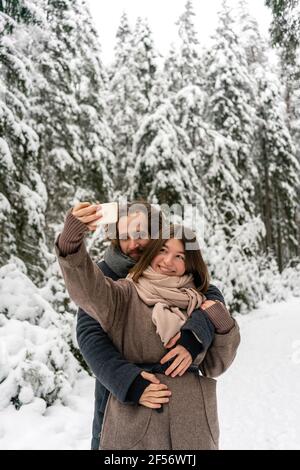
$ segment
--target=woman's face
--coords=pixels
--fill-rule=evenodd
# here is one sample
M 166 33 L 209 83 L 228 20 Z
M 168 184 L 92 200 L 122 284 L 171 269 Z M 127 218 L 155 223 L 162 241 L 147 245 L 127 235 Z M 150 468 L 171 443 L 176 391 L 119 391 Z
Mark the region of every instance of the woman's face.
M 152 259 L 151 266 L 154 271 L 158 273 L 163 274 L 170 276 L 181 276 L 186 272 L 184 246 L 181 240 L 175 239 L 169 239 L 164 245 L 159 253 Z

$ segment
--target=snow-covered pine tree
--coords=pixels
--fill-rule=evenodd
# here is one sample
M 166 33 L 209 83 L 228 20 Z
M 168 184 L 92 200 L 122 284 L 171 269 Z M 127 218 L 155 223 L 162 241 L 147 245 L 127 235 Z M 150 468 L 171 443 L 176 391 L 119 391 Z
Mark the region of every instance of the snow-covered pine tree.
M 109 124 L 113 132 L 113 147 L 116 158 L 115 181 L 115 189 L 126 193 L 128 182 L 125 178 L 128 162 L 132 165 L 133 160 L 132 151 L 133 137 L 138 127 L 138 115 L 135 111 L 132 103 L 134 97 L 135 89 L 139 86 L 137 78 L 131 71 L 133 60 L 132 32 L 129 25 L 126 13 L 123 13 L 116 36 L 117 40 L 115 47 L 115 59 L 109 69 L 109 86 L 107 104 Z
M 226 292 L 226 298 L 233 311 L 244 311 L 254 306 L 257 299 L 262 298 L 263 291 L 259 283 L 259 242 L 264 232 L 264 227 L 259 215 L 256 215 L 254 201 L 254 184 L 257 174 L 253 160 L 252 149 L 254 141 L 255 124 L 253 83 L 248 72 L 245 52 L 238 40 L 232 13 L 224 1 L 219 18 L 219 24 L 212 44 L 205 54 L 205 91 L 207 95 L 204 108 L 202 130 L 206 130 L 198 163 L 202 169 L 200 182 L 204 188 L 206 213 L 205 217 L 206 223 L 204 233 L 206 258 L 213 277 Z
M 249 14 L 249 5 L 247 0 L 239 0 L 238 7 L 238 16 L 237 25 L 240 45 L 245 49 L 247 63 L 250 70 L 250 74 L 257 64 L 262 64 L 267 62 L 266 51 L 267 45 L 266 40 L 262 37 L 257 20 Z M 252 77 L 254 84 L 255 86 L 255 77 Z
M 254 183 L 257 177 L 252 156 L 252 150 L 254 139 L 255 122 L 254 117 L 254 99 L 253 84 L 248 72 L 245 52 L 238 39 L 235 29 L 234 18 L 225 0 L 219 15 L 219 24 L 216 32 L 215 39 L 206 56 L 206 89 L 209 96 L 206 117 L 213 127 L 224 136 L 230 138 L 238 148 L 237 159 L 235 163 L 239 179 L 239 183 L 243 192 L 243 203 L 245 210 L 241 210 L 240 216 L 237 221 L 241 223 L 254 215 Z
M 295 148 L 297 159 L 300 164 L 300 46 L 297 51 L 294 67 L 293 77 L 292 92 L 289 98 L 288 118 L 288 122 L 289 128 L 293 141 Z M 298 233 L 298 257 L 300 257 L 300 178 L 298 181 L 297 194 L 298 204 L 295 223 L 296 222 Z
M 156 99 L 154 99 L 154 93 L 157 97 L 158 73 L 158 66 L 157 61 L 158 57 L 158 53 L 155 48 L 150 27 L 145 19 L 138 18 L 133 32 L 132 43 L 132 53 L 130 53 L 129 67 L 129 71 L 131 83 L 130 112 L 133 111 L 133 123 L 135 132 L 138 132 L 139 126 L 143 126 L 143 119 L 149 116 L 158 104 Z M 124 165 L 126 169 L 125 183 L 125 187 L 129 192 L 134 176 L 135 158 L 134 151 L 129 151 L 124 161 Z
M 281 247 L 278 254 L 278 245 L 275 241 L 276 226 L 276 218 L 274 206 L 274 194 L 284 203 L 286 199 L 288 206 L 291 202 L 290 198 L 295 199 L 292 195 L 296 189 L 295 182 L 291 177 L 293 172 L 294 158 L 290 155 L 297 150 L 291 140 L 289 133 L 291 126 L 291 107 L 293 100 L 285 101 L 286 107 L 280 97 L 280 85 L 276 76 L 265 72 L 271 69 L 268 57 L 268 47 L 261 35 L 256 21 L 248 14 L 245 0 L 241 0 L 240 4 L 242 13 L 240 19 L 241 37 L 247 53 L 248 64 L 255 88 L 255 95 L 257 99 L 257 125 L 255 143 L 253 154 L 260 176 L 256 189 L 256 203 L 266 228 L 266 236 L 264 240 L 264 253 L 273 252 L 282 271 L 282 260 L 279 263 Z M 285 146 L 286 158 L 281 156 L 287 166 L 286 171 L 287 184 L 292 186 L 288 196 L 281 191 L 274 191 L 273 178 L 273 173 L 280 174 L 282 165 L 279 157 L 277 161 L 276 153 L 282 154 L 282 148 L 280 134 L 285 135 Z M 289 256 L 296 256 L 298 242 L 293 249 L 285 249 L 285 265 Z M 296 235 L 293 228 L 289 233 L 294 240 Z M 295 219 L 290 222 L 295 226 L 296 211 L 292 210 Z M 267 92 L 269 81 L 274 83 Z M 276 137 L 277 131 L 283 125 L 284 127 Z M 273 131 L 275 139 L 271 137 Z M 274 148 L 278 145 L 279 149 Z
M 280 272 L 290 259 L 297 254 L 297 227 L 295 222 L 297 205 L 297 190 L 300 174 L 300 167 L 290 133 L 285 121 L 285 107 L 280 93 L 280 89 L 277 77 L 271 71 L 261 68 L 257 68 L 256 75 L 259 97 L 258 105 L 259 129 L 259 139 L 260 151 L 258 155 L 258 164 L 260 176 L 260 189 L 262 209 L 266 230 L 266 247 L 275 252 Z
M 166 102 L 158 107 L 156 111 L 144 119 L 138 131 L 135 136 L 133 150 L 136 161 L 132 181 L 132 188 L 130 196 L 136 198 L 141 197 L 156 203 L 171 205 L 177 203 L 182 205 L 186 203 L 195 202 L 196 192 L 196 181 L 194 171 L 187 151 L 189 147 L 189 139 L 185 132 L 176 125 L 176 112 L 171 103 Z
M 300 4 L 299 0 L 265 0 L 266 5 L 271 9 L 273 18 L 270 28 L 270 32 L 272 44 L 279 52 L 280 60 L 280 72 L 281 80 L 284 84 L 284 95 L 287 111 L 287 124 L 296 148 L 296 155 L 300 164 L 300 115 L 299 111 L 300 107 L 300 34 Z M 300 255 L 300 181 L 297 189 L 298 205 L 295 222 L 298 228 L 298 258 Z
M 82 171 L 83 161 L 79 151 L 81 143 L 81 134 L 78 120 L 79 108 L 75 98 L 75 85 L 80 83 L 78 54 L 76 48 L 76 19 L 74 11 L 75 0 L 68 1 L 64 0 L 43 0 L 46 19 L 45 33 L 40 39 L 39 48 L 31 48 L 30 53 L 36 65 L 34 78 L 35 90 L 30 99 L 31 120 L 40 138 L 39 155 L 41 177 L 45 182 L 48 194 L 47 215 L 47 233 L 48 243 L 52 245 L 57 224 L 70 205 L 70 202 L 74 196 Z
M 79 83 L 75 83 L 75 99 L 78 105 L 78 124 L 81 136 L 80 154 L 83 164 L 81 173 L 82 177 L 80 184 L 81 188 L 86 192 L 85 197 L 92 201 L 103 201 L 110 200 L 113 196 L 114 185 L 112 179 L 115 164 L 112 144 L 113 134 L 108 122 L 109 110 L 106 103 L 108 79 L 101 60 L 101 52 L 98 34 L 93 25 L 90 12 L 84 0 L 77 0 L 74 9 L 76 24 L 76 32 L 77 66 L 81 78 Z
M 66 292 L 58 289 L 58 295 L 54 297 L 53 278 L 42 288 L 37 287 L 31 280 L 43 281 L 50 257 L 44 243 L 44 215 L 47 203 L 47 191 L 40 177 L 43 163 L 40 158 L 40 142 L 37 131 L 38 126 L 30 112 L 33 99 L 46 83 L 34 62 L 49 37 L 48 23 L 40 0 L 14 1 L 1 2 L 0 23 L 0 85 L 1 89 L 0 104 L 0 183 L 1 217 L 0 227 L 1 245 L 1 261 L 0 278 L 0 324 L 2 332 L 0 358 L 0 409 L 13 403 L 16 408 L 32 403 L 43 412 L 55 401 L 67 399 L 80 367 L 71 352 L 76 353 L 72 340 L 73 316 L 65 311 Z M 57 307 L 58 313 L 51 308 L 50 302 Z M 53 93 L 50 98 L 55 102 Z M 56 181 L 57 187 L 62 181 Z M 58 312 L 65 313 L 61 317 Z M 13 349 L 11 341 L 13 336 Z
M 158 68 L 158 53 L 155 48 L 151 30 L 146 19 L 138 18 L 133 33 L 132 45 L 133 49 L 133 53 L 130 71 L 134 78 L 136 86 L 132 98 L 132 106 L 138 116 L 143 116 L 148 113 L 151 108 L 151 98 L 153 86 L 154 85 Z
M 195 14 L 193 10 L 193 5 L 191 0 L 187 0 L 185 6 L 185 10 L 176 23 L 180 40 L 179 43 L 179 50 L 173 44 L 165 61 L 164 68 L 169 91 L 175 93 L 189 85 L 196 85 L 201 86 L 203 82 L 201 62 L 198 49 L 199 49 L 199 43 L 193 21 Z
M 47 30 L 41 42 L 39 53 L 34 57 L 37 69 L 35 85 L 35 93 L 31 98 L 31 116 L 40 138 L 40 147 L 39 156 L 41 163 L 41 174 L 46 183 L 49 196 L 47 210 L 47 234 L 50 245 L 66 210 L 77 200 L 90 199 L 107 200 L 112 190 L 112 181 L 109 174 L 113 165 L 111 134 L 105 117 L 103 96 L 105 75 L 99 56 L 100 52 L 97 35 L 92 25 L 88 9 L 82 0 L 48 0 L 45 5 L 47 20 Z
M 1 264 L 7 262 L 11 255 L 17 256 L 25 263 L 29 276 L 38 283 L 42 281 L 48 257 L 48 252 L 45 245 L 45 213 L 47 202 L 47 195 L 45 186 L 40 177 L 38 156 L 39 146 L 39 139 L 29 120 L 30 96 L 33 92 L 33 83 L 32 79 L 34 66 L 31 60 L 27 55 L 27 48 L 42 29 L 39 25 L 41 21 L 33 3 L 18 0 L 1 3 L 0 20 L 0 43 L 1 93 L 0 100 L 1 112 L 0 116 L 1 166 L 1 201 L 3 212 L 1 210 Z

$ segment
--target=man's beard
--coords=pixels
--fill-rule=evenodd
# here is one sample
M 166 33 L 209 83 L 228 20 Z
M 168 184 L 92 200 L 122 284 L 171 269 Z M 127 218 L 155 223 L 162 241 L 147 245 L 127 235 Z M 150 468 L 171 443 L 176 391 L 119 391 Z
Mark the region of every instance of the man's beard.
M 130 251 L 126 255 L 133 259 L 137 261 L 139 260 L 142 255 L 144 251 L 144 248 L 142 247 L 140 247 Z

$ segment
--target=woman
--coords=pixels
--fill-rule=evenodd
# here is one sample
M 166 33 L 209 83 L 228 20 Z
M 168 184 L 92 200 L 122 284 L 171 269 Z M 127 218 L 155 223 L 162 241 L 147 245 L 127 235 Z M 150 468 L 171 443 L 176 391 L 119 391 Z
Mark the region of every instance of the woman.
M 163 279 L 187 276 L 189 284 L 192 273 L 196 286 L 204 293 L 208 282 L 208 274 L 199 249 L 187 250 L 185 246 L 192 241 L 183 234 L 181 240 L 176 239 L 174 231 L 170 237 L 150 241 L 145 254 L 136 265 L 129 279 L 114 281 L 104 276 L 89 256 L 83 242 L 77 252 L 65 257 L 60 254 L 59 238 L 56 247 L 58 258 L 69 294 L 73 301 L 101 323 L 102 328 L 106 331 L 122 354 L 132 362 L 147 364 L 159 364 L 161 358 L 165 353 L 162 337 L 157 334 L 153 316 L 154 309 L 159 300 L 169 308 L 175 307 L 177 301 L 163 292 L 159 292 L 159 298 L 149 300 L 148 295 L 141 291 L 140 279 L 144 282 L 143 273 L 149 273 L 149 262 L 153 273 Z M 146 449 L 217 449 L 219 433 L 216 400 L 216 381 L 210 377 L 219 375 L 226 370 L 234 359 L 239 342 L 239 332 L 237 324 L 231 319 L 233 325 L 229 332 L 223 335 L 217 335 L 211 348 L 197 357 L 193 366 L 184 375 L 173 378 L 163 375 L 163 380 L 173 395 L 166 399 L 162 414 L 146 406 L 128 405 L 118 402 L 111 394 L 106 407 L 100 446 L 102 450 L 129 449 L 135 450 Z M 96 220 L 96 216 L 89 216 L 88 225 Z M 184 310 L 189 308 L 188 304 L 178 304 Z M 147 289 L 151 291 L 151 282 L 147 282 Z M 212 309 L 216 314 L 216 307 L 212 306 L 206 310 Z M 207 376 L 199 376 L 199 370 Z M 201 302 L 201 297 L 195 302 Z M 179 292 L 175 289 L 175 296 Z M 190 285 L 184 287 L 190 289 Z M 156 321 L 160 318 L 158 314 Z

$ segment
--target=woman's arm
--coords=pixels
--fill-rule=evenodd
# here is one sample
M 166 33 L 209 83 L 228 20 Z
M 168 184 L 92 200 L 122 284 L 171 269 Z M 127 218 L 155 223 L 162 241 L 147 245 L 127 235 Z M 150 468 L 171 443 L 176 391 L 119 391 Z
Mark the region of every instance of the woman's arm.
M 209 315 L 205 312 L 202 308 L 194 310 L 181 329 L 181 334 L 180 339 L 176 344 L 180 344 L 190 351 L 193 361 L 199 353 L 207 350 L 213 341 L 215 331 L 223 333 L 230 330 L 233 325 L 233 322 L 226 308 L 221 311 L 218 307 L 214 316 L 213 309 L 210 308 Z M 225 303 L 223 296 L 217 287 L 211 284 L 205 294 L 207 307 L 213 305 L 217 302 Z M 222 324 L 223 329 L 221 332 L 219 328 L 219 323 Z
M 85 235 L 84 224 L 80 221 L 69 211 L 67 215 L 63 231 L 56 241 L 55 249 L 58 260 L 70 298 L 80 307 L 95 319 L 99 321 L 104 331 L 109 332 L 114 324 L 123 317 L 125 312 L 127 311 L 132 292 L 130 283 L 124 280 L 115 282 L 108 278 L 106 278 L 98 267 L 91 259 L 87 251 L 83 240 Z
M 214 325 L 215 329 L 215 336 L 211 346 L 207 351 L 199 366 L 200 370 L 205 376 L 212 377 L 217 377 L 226 371 L 232 363 L 235 357 L 240 341 L 240 336 L 238 324 L 232 317 L 224 304 L 221 300 L 206 300 L 201 307 Z

